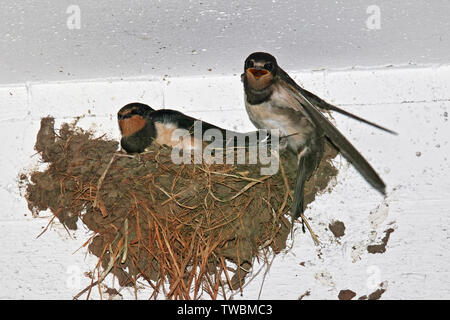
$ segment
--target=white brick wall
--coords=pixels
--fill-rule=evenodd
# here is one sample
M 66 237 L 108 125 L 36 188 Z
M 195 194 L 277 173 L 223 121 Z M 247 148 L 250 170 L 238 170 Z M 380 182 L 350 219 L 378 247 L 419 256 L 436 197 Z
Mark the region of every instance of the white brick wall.
M 293 249 L 277 256 L 265 281 L 262 298 L 273 299 L 296 299 L 309 289 L 311 298 L 335 299 L 340 289 L 352 289 L 359 296 L 373 292 L 370 286 L 372 280 L 386 281 L 387 289 L 382 298 L 449 298 L 450 239 L 450 191 L 450 128 L 448 120 L 450 109 L 450 66 L 424 68 L 392 68 L 350 71 L 297 73 L 292 75 L 306 88 L 350 111 L 397 131 L 400 136 L 391 136 L 338 115 L 335 116 L 337 125 L 376 168 L 388 185 L 387 203 L 342 159 L 337 161 L 340 171 L 333 192 L 319 196 L 306 213 L 313 218 L 312 226 L 322 242 L 320 249 L 314 246 L 309 236 L 297 230 Z M 34 168 L 39 163 L 33 147 L 41 116 L 51 115 L 57 118 L 57 125 L 76 116 L 87 116 L 79 122 L 85 128 L 93 127 L 99 135 L 106 134 L 117 139 L 116 111 L 127 102 L 141 101 L 155 108 L 172 108 L 225 127 L 245 131 L 252 129 L 244 109 L 242 87 L 239 76 L 206 77 L 154 79 L 130 79 L 86 82 L 40 83 L 0 87 L 0 132 L 2 143 L 0 194 L 0 254 L 3 262 L 0 266 L 0 298 L 57 298 L 70 299 L 91 281 L 81 273 L 93 270 L 96 260 L 82 248 L 74 253 L 88 237 L 88 232 L 82 227 L 70 238 L 62 227 L 57 225 L 36 240 L 49 218 L 32 218 L 25 201 L 19 194 L 17 177 L 20 172 Z M 365 250 L 366 244 L 378 243 L 388 226 L 395 228 L 384 254 L 370 254 Z M 346 234 L 338 243 L 325 228 L 334 219 L 345 222 Z M 257 298 L 262 276 L 262 272 L 244 291 L 244 298 Z M 148 298 L 148 290 L 142 290 L 138 297 Z M 133 298 L 133 292 L 124 291 L 125 298 Z M 375 217 L 381 222 L 375 226 L 369 224 Z M 98 297 L 98 290 L 93 290 L 93 297 Z M 73 278 L 79 270 L 81 276 Z

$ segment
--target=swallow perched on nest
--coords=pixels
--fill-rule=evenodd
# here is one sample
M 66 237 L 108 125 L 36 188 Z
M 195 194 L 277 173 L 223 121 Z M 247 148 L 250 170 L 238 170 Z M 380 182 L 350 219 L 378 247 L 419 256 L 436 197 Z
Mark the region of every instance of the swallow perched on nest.
M 288 148 L 298 155 L 298 167 L 293 204 L 291 211 L 293 221 L 304 214 L 304 188 L 305 184 L 319 164 L 323 154 L 325 140 L 329 141 L 358 171 L 376 190 L 385 196 L 385 184 L 369 163 L 356 149 L 318 109 L 335 111 L 390 133 L 394 132 L 336 107 L 330 104 L 299 86 L 283 69 L 278 66 L 276 59 L 272 55 L 262 52 L 254 52 L 245 60 L 244 71 L 241 77 L 244 85 L 246 110 L 252 123 L 259 129 L 279 129 L 281 137 L 286 137 Z
M 151 113 L 156 111 L 147 105 L 140 103 L 130 103 L 121 108 L 117 114 L 119 126 L 122 137 L 120 142 L 123 149 L 128 153 L 139 153 L 144 152 L 146 148 L 152 144 L 155 133 L 154 125 L 148 120 Z
M 204 133 L 210 129 L 214 129 L 221 133 L 223 139 L 220 143 L 224 147 L 231 145 L 237 141 L 245 141 L 245 148 L 251 145 L 245 138 L 249 134 L 230 131 L 201 120 L 201 137 L 194 137 L 194 129 L 195 123 L 199 120 L 174 110 L 166 109 L 155 110 L 145 104 L 135 102 L 126 105 L 118 111 L 118 121 L 122 137 L 120 142 L 123 149 L 128 153 L 142 153 L 154 142 L 161 145 L 190 149 L 203 145 L 203 141 L 195 142 L 196 138 L 202 139 Z M 180 142 L 179 136 L 173 134 L 176 129 L 184 129 L 189 134 L 191 139 L 184 139 Z M 226 136 L 233 136 L 233 141 L 226 140 Z M 265 136 L 266 141 L 270 141 L 270 137 Z M 239 140 L 239 136 L 244 139 Z

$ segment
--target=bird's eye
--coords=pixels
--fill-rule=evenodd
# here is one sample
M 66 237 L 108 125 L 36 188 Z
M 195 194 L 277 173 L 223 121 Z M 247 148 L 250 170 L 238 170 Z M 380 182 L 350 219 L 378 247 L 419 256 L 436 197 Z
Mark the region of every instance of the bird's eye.
M 246 66 L 245 64 L 246 69 L 254 67 L 254 62 L 253 60 L 249 60 L 246 62 Z
M 275 65 L 271 62 L 269 62 L 264 65 L 264 69 L 269 70 L 267 71 L 272 71 L 274 66 Z

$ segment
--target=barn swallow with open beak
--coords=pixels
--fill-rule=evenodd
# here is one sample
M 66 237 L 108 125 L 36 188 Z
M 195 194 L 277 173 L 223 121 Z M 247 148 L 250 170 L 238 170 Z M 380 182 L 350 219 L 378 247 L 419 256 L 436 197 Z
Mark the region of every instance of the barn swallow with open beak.
M 135 102 L 126 105 L 118 111 L 118 118 L 119 126 L 122 137 L 120 142 L 123 149 L 128 153 L 142 153 L 154 142 L 160 145 L 190 149 L 196 146 L 202 146 L 203 142 L 195 143 L 194 138 L 194 124 L 199 120 L 174 110 L 166 109 L 155 110 L 145 104 Z M 245 141 L 245 147 L 251 146 L 250 142 L 245 139 L 246 133 L 240 133 L 224 129 L 204 121 L 201 121 L 202 137 L 205 132 L 210 129 L 217 129 L 221 134 L 224 140 L 219 142 L 224 148 L 238 141 L 238 137 L 243 137 L 241 141 Z M 179 137 L 173 133 L 177 129 L 185 129 L 193 139 L 183 139 L 181 143 Z M 231 141 L 226 140 L 227 133 L 235 139 Z M 265 140 L 270 142 L 270 137 L 265 136 Z
M 254 52 L 245 61 L 244 72 L 241 77 L 244 85 L 245 101 L 246 110 L 252 123 L 259 129 L 278 129 L 281 136 L 287 136 L 287 147 L 298 155 L 298 164 L 297 177 L 294 192 L 294 200 L 291 210 L 292 222 L 304 214 L 304 188 L 305 184 L 319 164 L 323 154 L 325 140 L 329 141 L 358 171 L 367 181 L 373 187 L 383 195 L 385 195 L 385 184 L 369 163 L 358 151 L 319 110 L 328 110 L 335 111 L 390 133 L 396 134 L 395 132 L 368 121 L 330 104 L 299 86 L 278 64 L 274 56 L 263 52 Z

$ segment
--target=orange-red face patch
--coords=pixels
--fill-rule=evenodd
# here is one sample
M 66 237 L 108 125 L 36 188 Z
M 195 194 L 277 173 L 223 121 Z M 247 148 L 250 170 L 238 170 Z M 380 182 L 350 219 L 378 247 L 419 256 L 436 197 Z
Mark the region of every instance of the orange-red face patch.
M 146 126 L 146 120 L 141 116 L 139 115 L 135 115 L 127 119 L 119 120 L 119 125 L 121 132 L 123 136 L 129 136 L 139 131 Z

